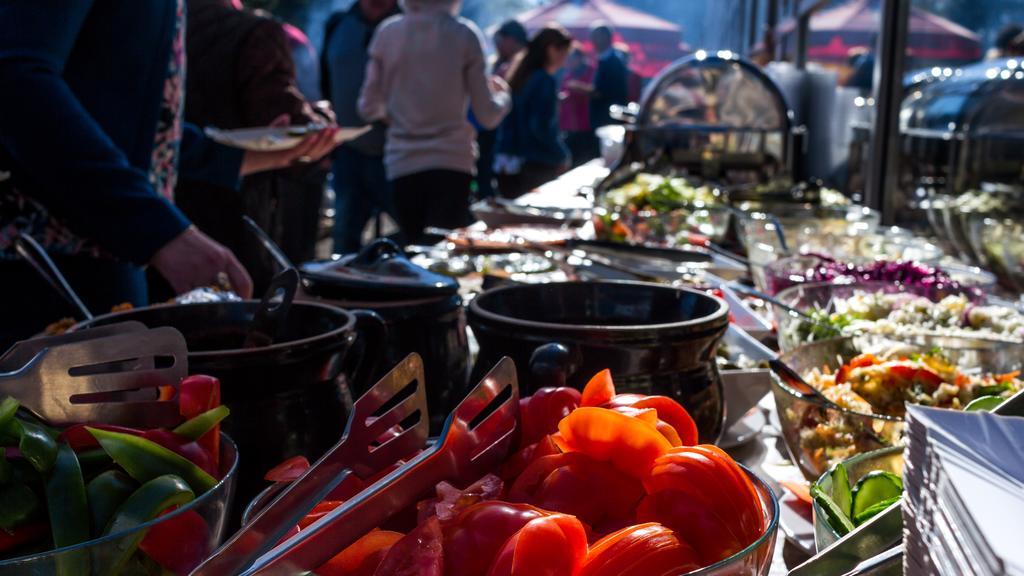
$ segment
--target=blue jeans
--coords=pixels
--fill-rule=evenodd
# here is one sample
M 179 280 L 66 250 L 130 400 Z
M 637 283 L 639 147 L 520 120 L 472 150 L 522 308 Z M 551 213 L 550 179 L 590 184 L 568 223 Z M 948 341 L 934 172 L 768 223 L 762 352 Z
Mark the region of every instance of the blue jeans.
M 359 250 L 362 244 L 362 232 L 369 220 L 381 212 L 394 215 L 394 211 L 390 184 L 386 178 L 383 157 L 365 154 L 346 146 L 341 146 L 334 152 L 333 165 L 333 186 L 335 193 L 335 206 L 336 210 L 333 236 L 335 253 L 351 253 Z

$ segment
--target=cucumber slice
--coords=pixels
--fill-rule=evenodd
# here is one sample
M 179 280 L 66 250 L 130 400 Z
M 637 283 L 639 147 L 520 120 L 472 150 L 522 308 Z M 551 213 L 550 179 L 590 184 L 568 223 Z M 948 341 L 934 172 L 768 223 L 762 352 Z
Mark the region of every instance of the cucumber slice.
M 851 488 L 847 471 L 845 467 L 842 463 L 837 463 L 830 474 L 832 482 L 831 489 L 831 498 L 843 513 L 848 517 L 852 517 L 852 499 Z
M 815 501 L 823 510 L 826 516 L 823 520 L 827 522 L 839 536 L 844 536 L 855 528 L 851 520 L 844 514 L 836 503 L 823 491 L 816 485 L 812 485 L 810 490 L 811 494 Z
M 1006 383 L 996 384 L 997 385 L 981 386 L 975 389 L 975 393 L 978 398 L 985 396 L 996 396 L 1001 394 L 1004 392 L 1012 390 L 1012 386 Z
M 884 471 L 873 471 L 860 479 L 852 490 L 852 517 L 856 518 L 874 505 L 889 499 L 901 497 L 903 490 L 902 479 L 897 475 Z
M 871 518 L 887 509 L 895 503 L 900 501 L 902 497 L 896 497 L 881 501 L 869 507 L 854 518 L 854 524 L 858 526 L 862 524 Z
M 1005 399 L 999 396 L 981 396 L 971 401 L 964 409 L 966 411 L 991 411 L 1003 403 Z

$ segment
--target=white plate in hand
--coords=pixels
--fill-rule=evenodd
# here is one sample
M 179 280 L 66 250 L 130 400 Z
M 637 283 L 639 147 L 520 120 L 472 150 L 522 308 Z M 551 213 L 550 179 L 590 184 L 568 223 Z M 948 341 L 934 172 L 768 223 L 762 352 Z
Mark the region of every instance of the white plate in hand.
M 327 128 L 325 124 L 311 124 L 304 126 L 270 127 L 251 128 L 228 130 L 223 130 L 213 127 L 205 127 L 205 134 L 216 142 L 228 146 L 245 150 L 268 152 L 288 150 L 298 145 L 305 137 Z M 349 127 L 340 129 L 335 139 L 338 144 L 355 139 L 369 131 L 373 126 L 367 125 L 360 127 Z

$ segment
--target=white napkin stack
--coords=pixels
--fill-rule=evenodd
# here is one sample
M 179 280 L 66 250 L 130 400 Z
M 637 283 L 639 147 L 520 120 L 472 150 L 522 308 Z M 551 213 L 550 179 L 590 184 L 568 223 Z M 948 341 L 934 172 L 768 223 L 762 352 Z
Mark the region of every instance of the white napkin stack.
M 962 412 L 908 405 L 908 444 L 904 469 L 905 493 L 903 501 L 905 560 L 905 575 L 989 576 L 993 575 L 1024 576 L 1024 418 L 1003 417 L 983 412 Z

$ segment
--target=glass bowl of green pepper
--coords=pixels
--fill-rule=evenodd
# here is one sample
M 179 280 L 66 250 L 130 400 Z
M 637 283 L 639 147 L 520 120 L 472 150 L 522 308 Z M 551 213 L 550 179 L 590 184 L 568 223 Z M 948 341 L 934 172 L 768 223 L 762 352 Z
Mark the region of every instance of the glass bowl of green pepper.
M 816 550 L 820 552 L 841 538 L 847 533 L 899 501 L 903 491 L 902 474 L 904 459 L 902 446 L 894 446 L 857 455 L 834 466 L 820 477 L 812 488 Z M 887 519 L 875 529 L 880 532 L 879 536 L 892 535 L 893 540 L 898 539 L 902 531 L 902 519 L 900 515 L 891 520 Z
M 187 574 L 214 551 L 224 537 L 237 476 L 238 453 L 235 443 L 217 428 L 228 409 L 219 407 L 204 413 L 173 430 L 140 430 L 100 425 L 53 429 L 18 409 L 17 402 L 9 398 L 0 402 L 0 575 L 51 574 L 62 576 L 97 574 L 151 575 Z

